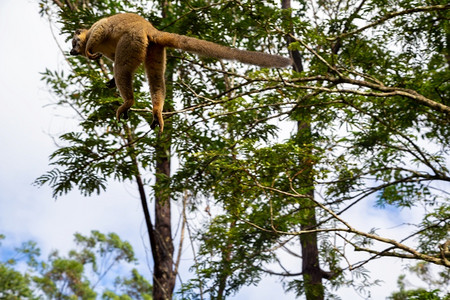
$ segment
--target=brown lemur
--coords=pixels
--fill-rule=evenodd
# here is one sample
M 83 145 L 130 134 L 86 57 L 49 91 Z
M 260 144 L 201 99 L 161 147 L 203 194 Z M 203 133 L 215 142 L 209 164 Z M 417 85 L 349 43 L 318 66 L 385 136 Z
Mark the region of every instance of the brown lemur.
M 110 87 L 117 86 L 124 103 L 116 110 L 116 117 L 120 122 L 120 117 L 128 118 L 128 111 L 134 103 L 132 83 L 133 74 L 140 64 L 144 62 L 150 88 L 153 108 L 153 121 L 151 125 L 152 130 L 159 124 L 162 133 L 164 125 L 162 112 L 165 96 L 165 86 L 164 77 L 166 60 L 165 47 L 177 48 L 204 56 L 229 60 L 236 60 L 243 63 L 266 67 L 286 67 L 292 64 L 291 60 L 285 57 L 258 52 L 235 49 L 191 37 L 160 31 L 153 27 L 151 23 L 139 15 L 128 13 L 123 13 L 104 18 L 93 24 L 90 29 L 77 29 L 73 38 L 71 55 L 82 55 L 93 60 L 99 59 L 103 54 L 114 62 L 114 78 L 106 84 Z

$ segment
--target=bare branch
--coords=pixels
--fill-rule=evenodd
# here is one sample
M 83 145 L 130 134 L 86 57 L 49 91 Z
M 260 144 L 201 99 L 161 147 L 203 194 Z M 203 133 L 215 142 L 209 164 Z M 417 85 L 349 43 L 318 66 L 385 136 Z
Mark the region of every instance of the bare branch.
M 317 228 L 310 230 L 305 230 L 289 232 L 278 230 L 274 228 L 270 230 L 257 225 L 246 220 L 242 220 L 252 226 L 266 232 L 270 232 L 282 235 L 298 235 L 316 232 L 346 232 L 354 234 L 391 245 L 392 246 L 383 251 L 378 252 L 376 250 L 368 249 L 359 247 L 354 250 L 364 251 L 380 255 L 387 253 L 386 256 L 394 256 L 402 258 L 414 259 L 418 259 L 430 262 L 439 265 L 450 267 L 450 262 L 445 257 L 436 257 L 422 253 L 396 240 L 383 237 L 370 233 L 360 231 L 352 227 L 334 212 L 313 198 L 307 195 L 303 195 L 293 191 L 292 193 L 284 191 L 271 187 L 264 186 L 255 180 L 255 184 L 259 187 L 288 197 L 299 198 L 308 198 L 315 203 L 319 207 L 331 215 L 335 219 L 346 226 L 346 228 Z M 402 252 L 391 251 L 391 250 L 400 249 Z
M 450 115 L 450 107 L 448 106 L 432 100 L 418 93 L 414 90 L 390 87 L 386 87 L 386 86 L 359 80 L 351 79 L 346 77 L 338 78 L 326 77 L 322 79 L 337 83 L 348 83 L 362 87 L 366 87 L 380 92 L 368 91 L 363 91 L 354 89 L 342 88 L 329 88 L 321 86 L 306 86 L 294 84 L 288 81 L 285 85 L 292 87 L 301 89 L 321 91 L 331 93 L 355 94 L 357 95 L 377 97 L 386 97 L 401 96 L 409 98 L 418 102 L 437 111 Z
M 53 0 L 53 1 L 56 5 L 60 7 L 60 9 L 63 9 L 64 7 L 64 5 L 61 1 L 57 0 Z
M 184 239 L 186 225 L 187 221 L 185 212 L 186 210 L 188 196 L 188 192 L 186 191 L 185 191 L 183 196 L 182 203 L 182 208 L 183 212 L 181 216 L 182 218 L 182 224 L 180 236 L 180 240 L 178 248 L 178 252 L 177 255 L 174 269 L 174 273 L 178 275 L 179 264 L 180 264 Z
M 389 13 L 378 20 L 365 26 L 355 30 L 333 37 L 328 38 L 328 40 L 333 41 L 347 37 L 361 32 L 369 28 L 374 27 L 383 23 L 390 19 L 400 16 L 414 13 L 423 12 L 427 12 L 441 10 L 446 10 L 450 9 L 450 3 L 445 5 L 426 6 L 418 7 L 401 11 Z

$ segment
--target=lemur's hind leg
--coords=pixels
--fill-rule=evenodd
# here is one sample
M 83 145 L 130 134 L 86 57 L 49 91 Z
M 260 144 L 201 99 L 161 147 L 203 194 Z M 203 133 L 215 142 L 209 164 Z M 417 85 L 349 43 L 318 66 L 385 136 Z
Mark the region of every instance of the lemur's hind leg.
M 121 96 L 125 102 L 116 110 L 116 117 L 120 122 L 120 118 L 123 114 L 125 120 L 128 118 L 128 111 L 134 103 L 133 87 L 132 84 L 134 72 L 145 59 L 147 51 L 147 38 L 144 34 L 140 35 L 137 33 L 131 33 L 122 36 L 117 44 L 114 65 L 114 79 Z
M 159 132 L 162 132 L 164 127 L 164 122 L 162 114 L 164 104 L 165 96 L 165 82 L 164 77 L 166 61 L 166 53 L 164 47 L 156 44 L 150 43 L 148 47 L 148 53 L 145 60 L 145 67 L 149 83 L 151 96 L 152 100 L 153 110 L 153 121 L 150 128 L 154 129 L 158 124 L 160 128 Z

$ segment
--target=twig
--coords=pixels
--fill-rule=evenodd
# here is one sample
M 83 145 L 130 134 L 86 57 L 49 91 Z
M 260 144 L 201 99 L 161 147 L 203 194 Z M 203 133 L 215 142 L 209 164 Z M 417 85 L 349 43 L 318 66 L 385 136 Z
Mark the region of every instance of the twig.
M 440 10 L 446 10 L 450 9 L 450 3 L 445 5 L 426 6 L 418 7 L 401 11 L 389 13 L 378 20 L 374 22 L 355 30 L 345 33 L 341 34 L 337 36 L 328 38 L 328 40 L 333 41 L 347 37 L 361 32 L 369 28 L 374 27 L 385 22 L 386 21 L 393 18 L 404 15 L 420 12 L 426 12 Z

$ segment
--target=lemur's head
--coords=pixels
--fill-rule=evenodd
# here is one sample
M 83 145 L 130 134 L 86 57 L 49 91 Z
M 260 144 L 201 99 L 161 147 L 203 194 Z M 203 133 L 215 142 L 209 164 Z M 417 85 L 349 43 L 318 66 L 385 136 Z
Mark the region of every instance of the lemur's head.
M 72 48 L 70 52 L 70 54 L 75 56 L 77 55 L 81 55 L 85 56 L 86 39 L 87 31 L 89 30 L 83 29 L 77 29 L 72 40 Z

